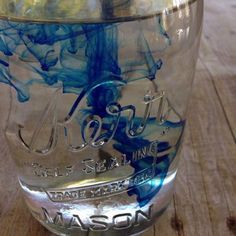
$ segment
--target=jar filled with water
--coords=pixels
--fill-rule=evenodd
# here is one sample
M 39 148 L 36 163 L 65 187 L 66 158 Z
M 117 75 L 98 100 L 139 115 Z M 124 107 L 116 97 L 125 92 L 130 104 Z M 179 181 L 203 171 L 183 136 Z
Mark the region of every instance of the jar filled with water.
M 179 159 L 179 151 L 186 121 L 186 109 L 191 91 L 197 57 L 202 21 L 203 5 L 202 0 L 47 0 L 33 1 L 29 0 L 0 0 L 0 90 L 3 127 L 8 145 L 18 170 L 19 181 L 26 203 L 32 214 L 39 222 L 51 231 L 59 235 L 132 235 L 142 232 L 153 224 L 156 218 L 162 214 L 171 200 Z

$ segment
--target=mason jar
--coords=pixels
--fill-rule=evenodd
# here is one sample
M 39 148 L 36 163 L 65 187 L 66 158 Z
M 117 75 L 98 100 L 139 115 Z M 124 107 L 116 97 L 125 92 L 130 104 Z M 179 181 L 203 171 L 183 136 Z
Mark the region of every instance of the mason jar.
M 109 236 L 138 234 L 151 226 L 167 207 L 171 200 L 178 167 L 180 147 L 186 122 L 186 110 L 191 92 L 197 58 L 202 25 L 203 5 L 202 0 L 46 0 L 33 1 L 29 0 L 0 0 L 0 102 L 2 127 L 11 153 L 17 167 L 19 181 L 26 204 L 34 217 L 49 230 L 59 235 L 100 235 Z

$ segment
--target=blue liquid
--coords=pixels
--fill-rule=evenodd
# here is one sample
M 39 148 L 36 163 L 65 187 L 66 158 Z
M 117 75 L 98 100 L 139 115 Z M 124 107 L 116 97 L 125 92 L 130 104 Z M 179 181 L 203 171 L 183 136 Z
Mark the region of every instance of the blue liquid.
M 64 221 L 70 220 L 69 215 L 74 212 L 79 212 L 83 204 L 79 199 L 72 199 L 72 202 L 63 201 L 53 192 L 68 191 L 82 191 L 84 179 L 88 182 L 85 188 L 102 184 L 108 188 L 106 184 L 121 179 L 129 179 L 127 186 L 110 197 L 114 202 L 127 201 L 124 205 L 128 210 L 148 209 L 157 201 L 161 201 L 154 211 L 159 212 L 165 207 L 170 197 L 176 172 L 176 166 L 174 162 L 180 143 L 185 123 L 166 98 L 165 103 L 169 110 L 162 113 L 169 113 L 178 118 L 158 120 L 156 113 L 151 111 L 157 99 L 152 97 L 160 95 L 159 74 L 168 63 L 161 57 L 164 53 L 153 50 L 153 44 L 142 25 L 141 20 L 129 23 L 125 22 L 90 24 L 44 24 L 21 23 L 8 21 L 0 21 L 0 31 L 3 36 L 0 40 L 0 82 L 9 85 L 17 96 L 14 102 L 20 111 L 23 106 L 27 106 L 38 100 L 45 101 L 46 107 L 53 107 L 53 102 L 43 94 L 34 98 L 37 88 L 42 88 L 60 91 L 60 96 L 73 95 L 73 103 L 62 100 L 67 106 L 63 125 L 54 116 L 52 124 L 46 126 L 55 133 L 49 139 L 55 144 L 50 152 L 42 152 L 44 156 L 39 158 L 38 154 L 33 147 L 44 139 L 39 135 L 45 124 L 40 122 L 46 120 L 46 114 L 50 114 L 51 110 L 38 112 L 38 117 L 42 117 L 37 124 L 28 129 L 31 142 L 23 142 L 23 146 L 16 153 L 17 159 L 26 159 L 30 169 L 22 163 L 20 181 L 28 204 L 34 216 L 51 229 L 60 227 L 55 223 L 45 216 L 45 208 L 53 211 L 66 212 Z M 97 152 L 101 154 L 94 159 L 111 159 L 115 153 L 118 159 L 125 156 L 127 165 L 121 165 L 100 173 L 95 169 L 89 168 L 83 179 L 81 172 L 86 172 L 81 166 L 81 160 L 85 160 Z M 172 46 L 171 38 L 165 30 L 160 16 L 151 18 L 154 26 L 152 29 L 164 43 L 163 51 Z M 59 174 L 47 173 L 48 169 L 58 169 L 67 158 L 68 165 L 76 166 L 72 176 L 69 175 L 57 180 Z M 105 203 L 109 196 L 95 196 L 93 200 L 90 192 L 86 190 L 87 208 L 96 213 L 96 205 Z M 78 145 L 70 152 L 60 140 L 71 138 L 76 141 L 79 135 L 85 146 L 79 151 Z M 11 68 L 18 63 L 22 64 L 27 74 L 26 78 L 18 76 Z M 42 170 L 34 169 L 36 164 L 40 166 L 55 163 L 55 167 L 48 168 L 42 175 Z M 139 92 L 131 90 L 133 86 L 140 90 L 139 83 L 143 88 L 144 101 L 138 101 Z M 135 26 L 134 35 L 122 35 L 122 29 L 131 28 Z M 10 132 L 8 134 L 10 145 L 15 145 Z M 154 101 L 149 103 L 145 100 L 149 94 Z M 71 129 L 66 125 L 71 119 L 73 124 Z M 124 209 L 122 207 L 115 212 L 120 215 Z M 54 193 L 55 200 L 49 195 L 50 190 Z M 27 130 L 31 117 L 24 125 Z M 23 128 L 21 142 L 26 135 Z M 105 216 L 109 212 L 105 210 L 100 212 Z M 55 106 L 59 107 L 65 104 L 59 104 L 55 101 Z M 133 44 L 135 49 L 131 48 L 131 56 L 128 51 Z M 156 108 L 162 111 L 160 102 Z M 64 125 L 64 132 L 58 131 Z M 112 209 L 112 205 L 108 204 L 107 208 Z M 139 112 L 146 106 L 145 112 Z M 81 130 L 76 133 L 77 126 Z M 23 173 L 31 172 L 28 176 Z M 85 133 L 90 130 L 89 136 Z M 133 104 L 132 99 L 137 101 Z M 65 232 L 71 231 L 66 228 Z
M 19 23 L 8 21 L 0 21 L 0 32 L 3 36 L 0 40 L 0 51 L 2 54 L 0 60 L 1 75 L 0 82 L 5 83 L 13 87 L 16 91 L 20 102 L 27 102 L 30 98 L 30 86 L 35 83 L 40 83 L 49 86 L 62 86 L 64 93 L 73 93 L 80 94 L 82 90 L 86 92 L 90 87 L 108 80 L 124 80 L 122 76 L 128 72 L 125 64 L 121 65 L 118 58 L 119 46 L 118 36 L 120 23 L 100 24 L 43 24 Z M 127 63 L 132 64 L 131 68 L 139 65 L 145 62 L 145 67 L 139 69 L 140 79 L 147 79 L 154 80 L 157 75 L 157 71 L 161 69 L 163 63 L 161 59 L 155 60 L 152 55 L 147 41 L 141 31 L 138 38 L 140 54 L 142 54 L 142 59 L 146 62 L 132 60 Z M 28 65 L 29 69 L 38 74 L 40 80 L 35 80 L 32 78 L 27 81 L 22 82 L 20 78 L 14 78 L 9 70 L 9 62 L 12 56 L 16 56 L 23 61 L 35 61 L 34 65 Z M 171 46 L 171 40 L 163 28 L 161 18 L 157 16 L 160 34 L 167 40 L 167 44 Z M 70 68 L 70 63 L 75 64 L 75 59 L 79 65 L 74 68 Z M 125 82 L 131 82 L 133 78 L 127 78 Z M 111 96 L 118 96 L 117 93 Z M 105 96 L 109 100 L 109 95 Z M 117 99 L 112 97 L 113 100 Z

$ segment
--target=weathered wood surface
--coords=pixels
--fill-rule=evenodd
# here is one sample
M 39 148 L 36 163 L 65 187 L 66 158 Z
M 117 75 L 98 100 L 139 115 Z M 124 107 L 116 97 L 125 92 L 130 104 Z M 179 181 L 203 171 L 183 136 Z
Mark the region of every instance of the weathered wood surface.
M 142 235 L 145 236 L 236 236 L 236 23 L 236 4 L 235 0 L 220 1 L 208 0 L 205 3 L 205 14 L 203 35 L 199 61 L 196 74 L 195 85 L 189 111 L 189 120 L 183 148 L 176 188 L 172 203 L 153 228 Z M 0 173 L 0 236 L 47 236 L 52 235 L 31 217 L 24 204 L 18 188 L 14 166 L 2 137 L 0 134 L 0 154 L 1 158 Z

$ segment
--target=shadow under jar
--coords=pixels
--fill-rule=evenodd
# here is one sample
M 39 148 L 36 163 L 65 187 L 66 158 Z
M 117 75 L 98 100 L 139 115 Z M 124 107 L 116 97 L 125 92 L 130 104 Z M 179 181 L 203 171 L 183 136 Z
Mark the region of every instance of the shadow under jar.
M 19 181 L 27 205 L 33 216 L 51 231 L 59 235 L 101 235 L 108 236 L 137 234 L 150 227 L 171 201 L 179 158 L 178 152 L 180 147 L 186 120 L 186 109 L 191 91 L 197 57 L 202 24 L 203 0 L 59 0 L 55 1 L 47 0 L 38 1 L 0 0 L 0 88 L 2 121 L 5 134 L 12 156 L 17 166 Z

